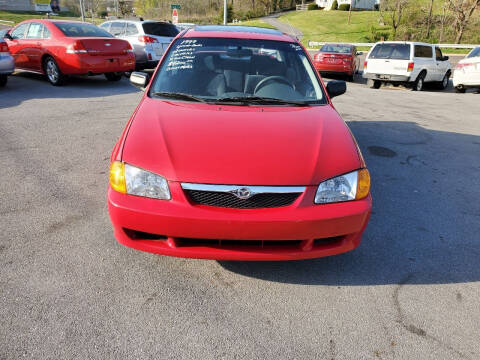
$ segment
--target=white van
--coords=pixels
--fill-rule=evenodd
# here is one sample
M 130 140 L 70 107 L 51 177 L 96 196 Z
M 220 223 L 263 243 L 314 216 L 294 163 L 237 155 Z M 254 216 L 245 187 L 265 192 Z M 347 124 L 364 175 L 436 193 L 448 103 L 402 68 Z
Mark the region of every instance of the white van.
M 430 82 L 436 83 L 440 89 L 446 89 L 449 84 L 449 79 L 451 75 L 451 65 L 447 56 L 443 56 L 440 48 L 432 44 L 413 42 L 379 42 L 371 49 L 367 55 L 364 65 L 363 77 L 369 80 L 369 85 L 373 88 L 377 89 L 381 87 L 382 83 L 391 83 L 395 85 L 400 84 L 410 87 L 416 91 L 422 91 L 425 83 Z

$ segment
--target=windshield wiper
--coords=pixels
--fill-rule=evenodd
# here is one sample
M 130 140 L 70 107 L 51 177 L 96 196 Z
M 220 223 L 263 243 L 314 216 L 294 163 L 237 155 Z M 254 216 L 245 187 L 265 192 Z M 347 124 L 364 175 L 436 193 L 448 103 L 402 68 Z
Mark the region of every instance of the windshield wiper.
M 276 98 L 264 97 L 252 96 L 247 97 L 231 97 L 219 98 L 214 100 L 215 103 L 230 103 L 228 102 L 235 103 L 248 104 L 269 105 L 282 105 L 305 106 L 309 106 L 309 103 L 303 101 L 285 100 Z
M 208 103 L 205 99 L 188 94 L 184 93 L 170 92 L 152 92 L 151 95 L 165 98 L 181 100 L 193 101 L 197 102 Z

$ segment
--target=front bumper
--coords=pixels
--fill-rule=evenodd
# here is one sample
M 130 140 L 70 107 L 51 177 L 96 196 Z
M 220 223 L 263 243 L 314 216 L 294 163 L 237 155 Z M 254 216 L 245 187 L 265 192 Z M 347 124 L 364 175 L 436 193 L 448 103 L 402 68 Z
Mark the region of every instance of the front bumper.
M 15 65 L 14 60 L 12 56 L 4 56 L 0 55 L 0 74 L 5 75 L 9 75 L 13 73 L 14 71 Z
M 108 188 L 108 205 L 116 239 L 121 243 L 134 249 L 171 256 L 223 260 L 289 260 L 314 258 L 335 255 L 355 249 L 360 243 L 362 234 L 369 220 L 371 209 L 371 195 L 363 200 L 325 205 L 313 205 L 316 187 L 311 186 L 291 205 L 286 207 L 265 209 L 229 209 L 192 204 L 186 197 L 179 183 L 170 182 L 172 200 L 168 201 L 157 200 L 122 194 Z M 160 235 L 154 240 L 151 235 Z
M 364 78 L 369 79 L 383 81 L 388 82 L 392 82 L 407 83 L 411 81 L 411 77 L 409 76 L 399 75 L 379 74 L 364 72 L 363 75 Z

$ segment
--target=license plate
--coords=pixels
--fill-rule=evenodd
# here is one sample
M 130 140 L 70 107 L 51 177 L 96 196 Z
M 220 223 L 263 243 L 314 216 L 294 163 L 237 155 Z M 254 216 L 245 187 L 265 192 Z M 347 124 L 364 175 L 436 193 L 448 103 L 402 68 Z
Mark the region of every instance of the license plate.
M 377 78 L 383 80 L 389 80 L 391 77 L 388 75 L 377 75 Z
M 158 56 L 162 56 L 163 54 L 163 49 L 161 48 L 155 48 L 154 51 L 155 51 L 155 55 Z
M 334 64 L 338 63 L 338 60 L 333 58 L 327 58 L 326 61 L 328 63 Z

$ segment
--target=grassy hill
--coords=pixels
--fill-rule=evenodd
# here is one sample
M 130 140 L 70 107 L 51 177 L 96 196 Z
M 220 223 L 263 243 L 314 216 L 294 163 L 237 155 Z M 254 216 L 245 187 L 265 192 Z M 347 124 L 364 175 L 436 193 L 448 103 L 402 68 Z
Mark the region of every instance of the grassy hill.
M 372 11 L 360 11 L 352 13 L 351 24 L 348 25 L 348 11 L 327 11 L 317 10 L 315 11 L 305 11 L 291 12 L 280 17 L 279 20 L 301 30 L 304 36 L 302 42 L 307 46 L 309 40 L 315 41 L 334 42 L 371 42 L 375 41 L 372 34 L 372 30 L 378 34 L 390 34 L 390 28 L 386 26 L 381 26 L 379 22 L 379 13 Z
M 36 12 L 32 11 L 4 11 L 0 10 L 0 20 L 12 21 L 17 24 L 25 20 L 32 19 L 45 19 L 46 17 L 45 13 Z M 51 19 L 68 20 L 80 20 L 80 17 L 71 16 L 74 14 L 62 12 L 57 16 L 52 16 Z M 104 21 L 104 19 L 95 19 L 95 23 L 99 23 Z M 10 24 L 0 22 L 0 24 L 4 25 L 8 25 Z M 91 21 L 91 18 L 85 20 L 92 22 Z

